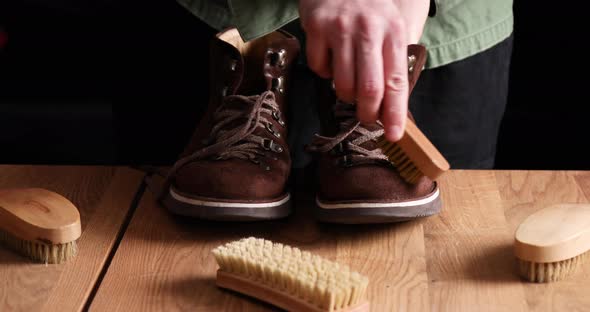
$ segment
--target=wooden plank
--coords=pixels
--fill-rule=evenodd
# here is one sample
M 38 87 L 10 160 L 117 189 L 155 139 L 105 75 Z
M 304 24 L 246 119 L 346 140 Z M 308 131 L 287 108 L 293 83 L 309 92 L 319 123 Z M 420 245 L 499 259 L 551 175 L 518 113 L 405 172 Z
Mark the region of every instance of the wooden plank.
M 506 216 L 512 234 L 527 216 L 548 205 L 565 202 L 576 203 L 587 203 L 590 196 L 590 172 L 580 172 L 570 171 L 566 172 L 544 171 L 512 171 L 510 172 L 497 172 L 496 177 L 500 190 Z M 547 284 L 535 284 L 523 282 L 527 305 L 530 311 L 580 311 L 587 310 L 590 305 L 590 299 L 587 295 L 590 291 L 590 285 L 587 281 L 590 277 L 590 266 L 586 265 L 579 268 L 576 274 L 565 280 L 559 282 Z
M 586 198 L 580 187 L 577 183 L 575 177 L 579 173 L 572 171 L 526 171 L 499 171 L 495 173 L 500 192 L 506 218 L 512 232 L 514 232 L 520 223 L 528 216 L 538 210 L 548 205 L 565 202 L 586 202 Z
M 78 256 L 68 263 L 60 265 L 48 265 L 31 263 L 25 258 L 5 249 L 0 249 L 0 311 L 78 311 L 82 310 L 96 282 L 116 239 L 118 233 L 127 215 L 131 203 L 143 176 L 140 172 L 123 168 L 75 166 L 0 166 L 0 187 L 42 187 L 62 194 L 72 201 L 80 210 L 83 233 L 78 242 L 79 250 Z
M 520 311 L 526 308 L 523 290 L 513 269 L 513 260 L 510 256 L 510 248 L 512 241 L 503 211 L 502 203 L 493 171 L 453 170 L 440 180 L 444 208 L 439 215 L 428 218 L 424 224 L 425 240 L 431 309 L 435 311 Z
M 91 306 L 90 311 L 263 311 L 274 310 L 270 306 L 235 293 L 224 291 L 215 286 L 215 273 L 217 268 L 211 253 L 213 248 L 226 242 L 248 236 L 262 237 L 301 248 L 348 265 L 366 275 L 370 278 L 369 295 L 373 311 L 424 311 L 429 305 L 422 226 L 420 222 L 411 222 L 400 225 L 368 226 L 344 226 L 319 224 L 314 221 L 310 209 L 313 199 L 310 195 L 297 196 L 295 214 L 286 220 L 244 224 L 207 222 L 174 217 L 154 202 L 153 194 L 146 192 L 141 201 L 115 256 Z
M 424 245 L 424 233 L 420 222 L 409 222 L 393 226 L 389 225 L 345 226 L 335 228 L 340 232 L 336 235 L 337 245 L 337 261 L 344 263 L 351 263 L 371 279 L 369 298 L 373 305 L 371 311 L 424 311 L 429 305 L 428 286 Z

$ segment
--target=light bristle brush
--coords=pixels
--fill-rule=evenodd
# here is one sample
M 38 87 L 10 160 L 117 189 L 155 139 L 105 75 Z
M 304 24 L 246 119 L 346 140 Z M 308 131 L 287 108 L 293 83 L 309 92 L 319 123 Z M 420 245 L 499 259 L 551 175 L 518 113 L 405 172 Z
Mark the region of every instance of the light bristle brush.
M 377 137 L 377 145 L 383 152 L 405 181 L 412 184 L 417 183 L 421 177 L 426 176 L 433 180 L 437 178 L 447 171 L 451 167 L 447 161 L 433 144 L 428 139 L 416 125 L 412 119 L 408 118 L 403 137 L 398 141 L 394 143 L 389 141 L 383 136 Z M 420 45 L 408 45 L 408 70 L 409 92 L 411 93 L 418 79 L 426 61 L 426 49 Z
M 559 204 L 546 207 L 527 217 L 519 226 L 515 234 L 514 252 L 518 261 L 519 273 L 523 278 L 531 282 L 540 283 L 554 282 L 564 279 L 577 270 L 587 257 L 590 249 L 590 204 Z
M 77 245 L 76 240 L 81 236 L 81 225 L 79 211 L 69 200 L 57 193 L 42 188 L 13 188 L 11 189 L 0 189 L 0 242 L 5 246 L 37 262 L 48 264 L 59 264 L 68 261 L 77 254 Z
M 352 270 L 348 267 L 328 260 L 300 249 L 263 239 L 250 237 L 225 244 L 214 249 L 213 254 L 219 266 L 216 283 L 220 287 L 238 292 L 271 304 L 287 311 L 314 312 L 360 312 L 369 311 L 369 302 L 365 299 L 368 282 L 368 278 Z
M 446 159 L 426 137 L 420 130 L 412 120 L 408 119 L 406 123 L 405 133 L 401 139 L 394 143 L 387 140 L 382 136 L 377 139 L 377 145 L 388 158 L 391 163 L 396 169 L 404 180 L 411 184 L 417 183 L 421 177 L 426 176 L 432 180 L 436 179 L 449 170 L 450 166 Z

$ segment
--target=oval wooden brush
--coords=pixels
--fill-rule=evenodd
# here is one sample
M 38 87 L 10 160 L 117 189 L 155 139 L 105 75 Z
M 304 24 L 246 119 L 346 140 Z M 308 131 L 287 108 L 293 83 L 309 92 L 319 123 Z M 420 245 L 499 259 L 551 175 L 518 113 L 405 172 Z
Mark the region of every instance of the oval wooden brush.
M 515 234 L 514 252 L 519 261 L 519 272 L 522 277 L 532 282 L 543 283 L 561 280 L 576 270 L 590 249 L 590 204 L 558 204 L 544 208 L 527 217 L 519 226 Z
M 13 188 L 11 189 L 0 189 L 0 241 L 10 248 L 34 260 L 44 263 L 56 264 L 65 262 L 75 256 L 77 252 L 76 240 L 81 236 L 81 225 L 79 211 L 69 200 L 57 193 L 41 188 Z

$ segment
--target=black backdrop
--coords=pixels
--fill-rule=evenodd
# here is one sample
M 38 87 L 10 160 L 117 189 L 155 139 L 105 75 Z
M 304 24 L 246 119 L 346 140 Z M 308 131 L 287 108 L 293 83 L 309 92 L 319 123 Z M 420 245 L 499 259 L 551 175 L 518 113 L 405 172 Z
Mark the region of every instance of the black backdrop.
M 174 0 L 159 0 L 147 1 L 1 0 L 0 5 L 0 28 L 9 43 L 0 49 L 0 163 L 165 164 L 172 162 L 185 144 L 206 101 L 207 79 L 207 41 L 198 40 L 211 30 L 178 5 Z M 510 85 L 509 101 L 498 144 L 497 169 L 590 169 L 590 153 L 588 149 L 588 114 L 590 110 L 586 97 L 589 79 L 584 42 L 588 28 L 583 4 L 573 3 L 560 7 L 549 1 L 515 1 L 515 36 Z

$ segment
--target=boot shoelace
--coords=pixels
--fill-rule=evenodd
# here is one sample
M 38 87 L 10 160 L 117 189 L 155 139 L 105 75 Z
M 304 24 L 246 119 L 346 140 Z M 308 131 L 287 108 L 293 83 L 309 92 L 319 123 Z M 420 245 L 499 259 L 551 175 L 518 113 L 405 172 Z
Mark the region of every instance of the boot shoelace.
M 276 137 L 280 137 L 280 133 L 273 128 L 272 124 L 263 113 L 272 116 L 279 124 L 283 124 L 273 91 L 266 91 L 262 94 L 253 96 L 231 95 L 224 97 L 223 102 L 213 114 L 213 119 L 215 123 L 210 135 L 209 145 L 177 161 L 166 175 L 165 185 L 169 185 L 172 177 L 180 168 L 194 161 L 212 157 L 217 160 L 222 160 L 234 158 L 249 160 L 257 164 L 261 164 L 266 171 L 270 170 L 270 166 L 262 164 L 257 156 L 269 157 L 268 151 L 279 153 L 283 152 L 283 148 L 270 139 L 254 134 L 256 129 L 263 128 L 269 131 Z M 229 124 L 246 116 L 247 120 L 236 127 L 230 129 L 226 129 Z M 240 103 L 251 107 L 250 111 L 244 110 L 245 106 L 231 105 Z M 274 155 L 270 157 L 277 159 Z
M 258 156 L 268 156 L 268 150 L 278 153 L 282 152 L 283 148 L 270 139 L 254 134 L 254 131 L 258 128 L 262 128 L 267 130 L 276 137 L 280 137 L 280 133 L 276 131 L 266 116 L 271 116 L 281 124 L 279 109 L 272 92 L 267 92 L 259 96 L 244 96 L 238 95 L 228 96 L 224 99 L 224 103 L 217 109 L 213 116 L 215 124 L 210 134 L 212 141 L 216 143 L 210 147 L 220 145 L 218 149 L 211 149 L 203 152 L 198 158 L 203 158 L 214 154 L 218 160 L 222 160 L 234 158 L 249 160 L 255 163 L 259 163 Z M 233 102 L 244 103 L 252 107 L 245 124 L 231 129 L 226 129 L 228 125 L 235 121 L 244 117 L 243 109 L 225 107 Z
M 382 128 L 372 131 L 362 126 L 356 118 L 356 112 L 355 105 L 338 101 L 335 106 L 335 116 L 339 121 L 339 126 L 340 132 L 334 137 L 327 137 L 316 134 L 308 147 L 308 151 L 322 153 L 330 152 L 344 154 L 338 158 L 338 164 L 345 167 L 362 164 L 389 164 L 387 156 L 378 148 L 371 150 L 361 147 L 362 144 L 380 137 L 385 132 Z M 347 139 L 354 134 L 359 134 L 356 138 L 349 140 Z M 376 122 L 381 126 L 381 122 Z

